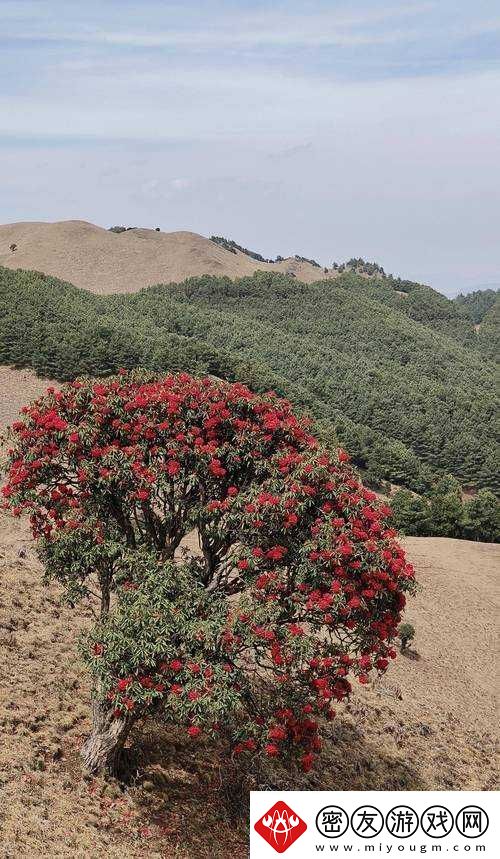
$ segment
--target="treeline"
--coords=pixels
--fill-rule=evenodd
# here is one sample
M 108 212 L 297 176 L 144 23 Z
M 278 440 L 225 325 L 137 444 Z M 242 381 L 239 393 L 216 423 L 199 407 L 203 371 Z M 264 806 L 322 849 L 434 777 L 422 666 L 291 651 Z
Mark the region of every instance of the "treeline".
M 212 235 L 210 238 L 211 241 L 221 246 L 230 252 L 235 254 L 239 251 L 244 254 L 257 261 L 264 262 L 273 262 L 273 260 L 266 259 L 260 254 L 243 247 L 234 241 L 221 236 Z
M 491 288 L 483 290 L 477 290 L 466 295 L 460 294 L 453 301 L 463 314 L 473 321 L 476 325 L 480 324 L 487 313 L 500 299 L 500 290 Z
M 344 263 L 332 262 L 332 269 L 339 272 L 349 271 L 360 274 L 365 274 L 371 276 L 375 276 L 383 278 L 387 277 L 387 276 L 382 266 L 374 262 L 369 262 L 360 257 L 361 258 L 352 258 Z
M 495 495 L 487 490 L 480 490 L 474 497 L 463 499 L 459 483 L 449 475 L 440 479 L 428 494 L 422 497 L 417 496 L 407 490 L 399 490 L 391 497 L 391 505 L 393 512 L 394 524 L 400 532 L 409 536 L 438 536 L 489 542 L 500 542 L 500 505 Z
M 387 281 L 373 281 L 351 274 L 309 285 L 282 275 L 261 272 L 237 281 L 207 276 L 188 280 L 182 284 L 152 287 L 131 295 L 97 296 L 38 273 L 0 269 L 0 363 L 33 367 L 40 375 L 65 380 L 81 374 L 106 375 L 122 367 L 142 366 L 155 370 L 182 369 L 245 381 L 259 391 L 272 388 L 312 414 L 327 438 L 337 437 L 372 481 L 389 480 L 421 494 L 429 491 L 439 476 L 451 472 L 465 487 L 498 491 L 498 461 L 494 435 L 495 398 L 493 365 L 482 357 L 474 340 L 468 343 L 467 323 L 451 302 L 426 287 L 416 288 L 403 300 Z

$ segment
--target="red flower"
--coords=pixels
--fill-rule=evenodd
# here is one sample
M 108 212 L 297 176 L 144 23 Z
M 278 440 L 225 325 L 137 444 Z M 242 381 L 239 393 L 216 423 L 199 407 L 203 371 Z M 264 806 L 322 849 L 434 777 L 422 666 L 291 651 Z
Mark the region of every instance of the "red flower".
M 194 726 L 190 726 L 187 730 L 188 735 L 192 738 L 195 738 L 199 736 L 201 732 L 201 729 L 197 726 L 192 725 Z
M 173 477 L 179 474 L 181 468 L 180 463 L 176 460 L 171 460 L 167 463 L 166 470 L 169 476 Z
M 217 477 L 222 477 L 226 474 L 226 470 L 221 464 L 219 459 L 214 458 L 210 461 L 209 465 L 209 469 L 212 474 Z
M 269 560 L 278 561 L 284 557 L 287 552 L 287 548 L 280 546 L 275 546 L 267 551 L 266 556 Z
M 173 671 L 177 672 L 181 670 L 183 666 L 183 664 L 179 659 L 175 659 L 170 662 L 169 666 Z
M 295 623 L 288 625 L 288 629 L 291 635 L 296 636 L 302 636 L 304 633 L 304 629 L 299 625 Z
M 281 726 L 276 726 L 269 729 L 268 733 L 268 737 L 273 740 L 282 741 L 286 739 L 287 735 L 287 731 Z
M 181 685 L 177 684 L 172 684 L 169 690 L 171 694 L 178 695 L 176 696 L 181 695 L 183 691 L 183 687 Z
M 314 755 L 310 752 L 303 755 L 301 759 L 301 767 L 304 772 L 309 772 L 312 768 L 314 760 Z
M 279 749 L 275 744 L 269 743 L 264 748 L 265 753 L 270 757 L 277 757 L 279 754 Z

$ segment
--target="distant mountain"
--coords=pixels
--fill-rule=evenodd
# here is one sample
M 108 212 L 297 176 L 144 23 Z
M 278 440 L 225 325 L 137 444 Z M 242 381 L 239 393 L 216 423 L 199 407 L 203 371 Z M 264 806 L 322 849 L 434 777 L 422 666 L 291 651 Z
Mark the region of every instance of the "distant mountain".
M 64 221 L 55 223 L 23 222 L 0 226 L 0 266 L 38 271 L 57 277 L 98 294 L 129 293 L 157 283 L 180 282 L 189 277 L 210 274 L 235 278 L 253 275 L 257 270 L 286 274 L 307 283 L 320 279 L 334 279 L 349 271 L 367 278 L 390 280 L 395 288 L 399 280 L 387 275 L 379 264 L 355 257 L 343 263 L 333 262 L 330 268 L 321 266 L 316 260 L 298 254 L 285 258 L 279 254 L 273 261 L 231 239 L 213 235 L 210 239 L 192 232 L 163 232 L 158 229 L 118 226 L 105 229 L 84 221 Z
M 192 232 L 164 232 L 148 229 L 115 227 L 108 230 L 83 221 L 64 221 L 55 223 L 33 222 L 16 223 L 0 226 L 0 266 L 39 271 L 68 281 L 79 287 L 101 294 L 136 292 L 144 287 L 160 283 L 178 282 L 190 277 L 210 274 L 235 278 L 251 275 L 257 270 L 287 273 L 305 282 L 311 282 L 318 279 L 318 265 L 298 256 L 272 263 L 230 241 L 215 237 L 211 240 Z M 338 272 L 331 270 L 328 276 L 336 277 Z

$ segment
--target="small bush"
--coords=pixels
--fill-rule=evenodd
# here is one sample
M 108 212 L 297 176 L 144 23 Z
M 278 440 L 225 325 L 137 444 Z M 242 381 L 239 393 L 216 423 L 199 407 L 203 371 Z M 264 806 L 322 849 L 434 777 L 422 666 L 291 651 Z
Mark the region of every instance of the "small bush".
M 398 635 L 400 639 L 401 643 L 401 649 L 402 651 L 406 650 L 408 646 L 413 640 L 415 636 L 415 628 L 411 623 L 405 622 L 400 625 L 398 629 Z

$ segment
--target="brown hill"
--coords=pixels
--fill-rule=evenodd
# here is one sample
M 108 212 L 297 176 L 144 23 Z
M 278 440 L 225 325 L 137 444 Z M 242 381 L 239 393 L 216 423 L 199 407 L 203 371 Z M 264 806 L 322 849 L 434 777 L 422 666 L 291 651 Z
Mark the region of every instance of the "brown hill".
M 257 270 L 292 273 L 301 281 L 312 282 L 324 276 L 323 270 L 294 258 L 271 264 L 258 262 L 242 252 L 233 253 L 199 234 L 184 231 L 168 233 L 145 229 L 136 229 L 115 233 L 84 221 L 63 221 L 54 223 L 36 222 L 22 222 L 0 226 L 0 266 L 40 271 L 96 293 L 135 292 L 144 287 L 159 283 L 180 282 L 188 277 L 210 274 L 235 278 L 253 274 Z M 335 277 L 336 273 L 331 271 L 328 276 Z

